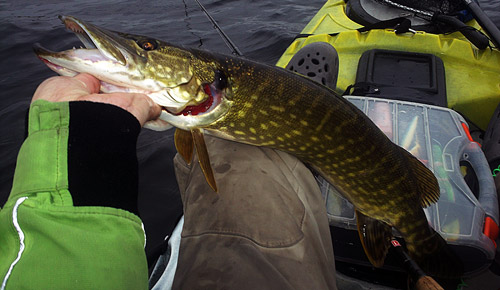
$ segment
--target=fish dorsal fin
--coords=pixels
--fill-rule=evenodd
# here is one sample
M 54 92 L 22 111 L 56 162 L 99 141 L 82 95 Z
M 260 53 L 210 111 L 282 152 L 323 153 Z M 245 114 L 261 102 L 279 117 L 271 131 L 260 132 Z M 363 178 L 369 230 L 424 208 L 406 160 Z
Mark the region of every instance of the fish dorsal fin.
M 410 153 L 404 149 L 400 148 L 403 151 L 409 162 L 410 167 L 413 169 L 413 173 L 417 178 L 418 182 L 417 183 L 420 199 L 421 207 L 427 207 L 434 203 L 438 202 L 440 195 L 440 190 L 438 182 L 435 176 L 426 166 Z
M 356 210 L 358 232 L 364 250 L 366 255 L 373 266 L 378 267 L 383 266 L 385 258 L 389 248 L 389 242 L 392 235 L 392 228 L 388 225 L 382 222 L 369 217 Z
M 214 191 L 217 192 L 217 188 L 214 175 L 211 166 L 207 149 L 201 129 L 192 129 L 191 132 L 201 168 L 205 176 L 207 182 Z
M 177 128 L 174 135 L 174 141 L 177 152 L 181 155 L 187 164 L 191 164 L 193 155 L 194 145 L 193 137 L 191 132 L 180 129 Z

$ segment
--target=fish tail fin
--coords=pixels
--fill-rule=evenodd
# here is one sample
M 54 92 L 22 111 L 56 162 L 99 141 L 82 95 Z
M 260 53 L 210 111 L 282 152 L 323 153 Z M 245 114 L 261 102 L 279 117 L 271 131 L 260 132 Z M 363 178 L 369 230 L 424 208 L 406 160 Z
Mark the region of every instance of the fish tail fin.
M 409 254 L 422 269 L 427 274 L 436 278 L 451 279 L 459 279 L 463 274 L 464 269 L 462 261 L 460 259 L 441 236 L 431 228 L 432 234 L 423 240 L 413 241 L 406 241 Z

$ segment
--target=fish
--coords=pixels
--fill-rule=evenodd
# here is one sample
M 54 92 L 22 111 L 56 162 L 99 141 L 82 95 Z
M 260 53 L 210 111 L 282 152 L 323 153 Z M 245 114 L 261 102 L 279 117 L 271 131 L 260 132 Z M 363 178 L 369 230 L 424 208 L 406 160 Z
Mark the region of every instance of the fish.
M 224 139 L 256 146 L 264 146 L 289 153 L 310 166 L 348 199 L 355 208 L 359 236 L 367 258 L 376 267 L 383 266 L 394 227 L 404 240 L 409 254 L 428 275 L 444 278 L 456 278 L 462 275 L 464 265 L 442 237 L 429 225 L 423 209 L 439 200 L 439 185 L 433 173 L 409 152 L 393 143 L 364 113 L 332 90 L 301 75 L 276 67 L 243 58 L 174 45 L 149 37 L 111 31 L 69 16 L 62 16 L 61 21 L 82 40 L 86 47 L 58 52 L 51 51 L 38 44 L 34 46 L 35 53 L 53 70 L 64 75 L 73 75 L 83 72 L 89 73 L 101 80 L 101 91 L 138 91 L 146 93 L 163 108 L 158 122 L 150 127 L 159 130 L 172 126 L 176 127 L 175 144 L 180 155 L 189 163 L 195 150 L 210 187 L 217 189 L 203 135 L 208 134 Z
M 160 53 L 156 48 L 160 45 L 159 41 L 152 38 L 117 32 L 99 28 L 93 24 L 84 22 L 70 16 L 58 16 L 68 29 L 75 33 L 86 48 L 75 48 L 60 52 L 55 52 L 43 47 L 38 43 L 34 44 L 33 48 L 38 57 L 52 70 L 63 76 L 73 76 L 83 72 L 90 73 L 101 81 L 100 91 L 106 93 L 120 92 L 141 93 L 148 95 L 151 99 L 170 112 L 176 113 L 189 106 L 203 106 L 202 102 L 206 100 L 206 94 L 200 86 L 204 80 L 193 77 L 197 69 L 205 69 L 190 62 L 190 53 L 172 46 L 163 46 Z M 150 122 L 145 126 L 155 130 L 162 130 L 172 127 L 160 120 L 156 122 Z

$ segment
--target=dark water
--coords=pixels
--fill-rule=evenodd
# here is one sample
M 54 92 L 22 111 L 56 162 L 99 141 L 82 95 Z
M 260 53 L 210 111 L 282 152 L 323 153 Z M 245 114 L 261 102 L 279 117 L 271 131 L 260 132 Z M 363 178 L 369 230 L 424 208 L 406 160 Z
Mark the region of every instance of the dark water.
M 32 94 L 41 81 L 55 74 L 39 61 L 32 51 L 33 43 L 39 42 L 49 49 L 59 50 L 81 45 L 75 36 L 65 30 L 56 15 L 72 15 L 106 28 L 127 32 L 147 35 L 177 44 L 196 46 L 209 50 L 229 53 L 229 50 L 193 0 L 159 1 L 129 1 L 107 0 L 70 1 L 66 0 L 28 1 L 10 1 L 0 1 L 0 206 L 6 201 L 11 185 L 17 153 L 24 137 L 25 116 Z M 295 0 L 274 1 L 270 0 L 204 0 L 204 5 L 246 57 L 271 64 L 275 63 L 286 48 L 323 4 L 324 0 L 305 1 Z M 181 211 L 171 165 L 173 150 L 171 133 L 160 133 L 143 130 L 138 145 L 138 156 L 140 164 L 140 208 L 150 240 L 155 241 L 162 238 L 162 234 L 175 223 L 173 217 Z M 500 2 L 496 0 L 483 1 L 481 5 L 495 23 L 500 27 Z
M 124 32 L 147 35 L 177 44 L 200 47 L 209 50 L 231 53 L 194 0 L 160 1 L 116 1 L 112 0 L 70 1 L 11 1 L 5 2 L 0 0 L 0 177 L 0 207 L 6 200 L 11 186 L 17 153 L 24 137 L 25 118 L 31 97 L 38 84 L 55 73 L 48 69 L 33 53 L 32 44 L 38 42 L 49 49 L 58 50 L 81 46 L 78 39 L 71 33 L 65 30 L 56 15 L 72 15 L 100 26 Z M 238 47 L 247 57 L 274 64 L 296 35 L 323 4 L 323 0 L 309 1 L 305 4 L 300 1 L 245 0 L 217 1 L 202 1 L 206 8 Z M 148 234 L 148 251 L 173 226 L 182 210 L 171 162 L 174 155 L 172 132 L 155 132 L 143 129 L 138 144 L 138 155 L 140 167 L 140 191 L 139 206 Z

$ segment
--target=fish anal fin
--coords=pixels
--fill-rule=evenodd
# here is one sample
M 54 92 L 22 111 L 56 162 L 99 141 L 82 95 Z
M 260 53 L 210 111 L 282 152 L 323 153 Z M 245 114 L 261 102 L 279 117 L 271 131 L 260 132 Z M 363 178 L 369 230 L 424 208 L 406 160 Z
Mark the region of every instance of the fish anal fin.
M 392 228 L 388 225 L 375 219 L 371 218 L 356 210 L 358 233 L 365 253 L 372 265 L 376 267 L 382 267 L 389 248 L 389 242 L 392 235 Z
M 191 164 L 193 156 L 194 147 L 194 143 L 193 139 L 192 134 L 191 132 L 180 129 L 177 128 L 174 135 L 174 141 L 177 152 L 181 155 L 187 164 Z
M 418 182 L 417 183 L 418 189 L 420 196 L 420 202 L 422 207 L 427 207 L 438 201 L 440 196 L 440 191 L 438 182 L 434 174 L 421 162 L 407 151 L 405 149 L 401 148 L 407 158 L 409 165 L 413 170 L 413 174 L 417 177 Z
M 216 183 L 212 168 L 210 162 L 208 153 L 205 141 L 203 135 L 202 131 L 199 129 L 192 129 L 191 131 L 199 162 L 201 168 L 205 176 L 205 178 L 210 187 L 216 192 L 218 192 Z

